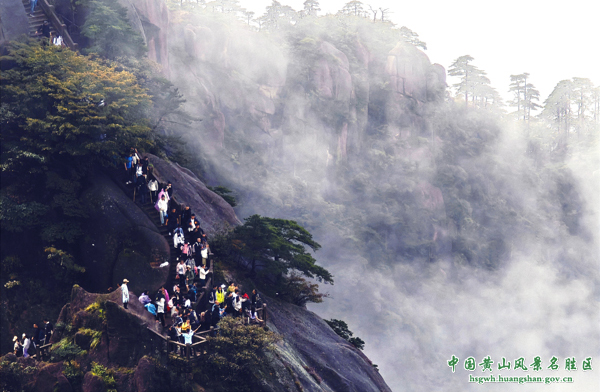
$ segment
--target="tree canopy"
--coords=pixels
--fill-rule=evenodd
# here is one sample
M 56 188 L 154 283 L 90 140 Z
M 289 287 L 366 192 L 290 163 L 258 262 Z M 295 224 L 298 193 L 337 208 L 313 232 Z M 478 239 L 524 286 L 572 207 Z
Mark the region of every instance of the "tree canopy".
M 500 95 L 491 87 L 490 81 L 485 72 L 472 64 L 474 58 L 469 55 L 465 55 L 456 59 L 450 66 L 448 70 L 448 75 L 452 76 L 456 76 L 460 78 L 460 82 L 453 85 L 457 95 L 463 95 L 465 99 L 465 104 L 469 106 L 469 97 L 472 106 L 485 107 L 492 105 L 497 105 L 501 103 Z
M 234 244 L 239 250 L 242 256 L 250 261 L 252 271 L 256 272 L 257 268 L 270 274 L 285 275 L 291 270 L 297 270 L 306 276 L 333 284 L 333 276 L 324 268 L 316 265 L 316 261 L 306 249 L 307 246 L 314 251 L 318 250 L 321 246 L 313 240 L 312 235 L 295 221 L 263 217 L 259 215 L 253 215 L 245 219 L 245 223 L 234 230 L 233 235 Z
M 72 51 L 38 44 L 13 43 L 8 54 L 2 58 L 3 70 L 0 81 L 3 91 L 0 118 L 3 124 L 1 136 L 2 146 L 2 171 L 3 181 L 9 178 L 17 182 L 28 176 L 60 167 L 83 174 L 83 169 L 98 165 L 104 166 L 114 164 L 119 160 L 118 155 L 128 147 L 146 145 L 150 131 L 143 112 L 150 106 L 150 98 L 144 89 L 138 85 L 134 74 L 120 70 L 118 64 L 107 64 L 95 59 L 79 55 Z

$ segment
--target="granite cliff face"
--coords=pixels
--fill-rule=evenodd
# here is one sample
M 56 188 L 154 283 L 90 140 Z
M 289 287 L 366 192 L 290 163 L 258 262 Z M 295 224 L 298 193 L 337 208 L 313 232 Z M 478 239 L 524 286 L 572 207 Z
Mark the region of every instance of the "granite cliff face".
M 147 216 L 123 191 L 111 178 L 103 174 L 98 174 L 84 194 L 90 216 L 86 229 L 86 235 L 80 247 L 82 263 L 86 270 L 85 286 L 89 291 L 104 292 L 111 287 L 118 287 L 125 276 L 131 281 L 135 292 L 146 288 L 156 290 L 167 280 L 168 268 L 156 267 L 169 259 L 169 246 L 154 224 Z
M 160 183 L 172 182 L 174 191 L 174 196 L 180 204 L 189 206 L 199 220 L 202 227 L 208 235 L 212 234 L 217 230 L 235 226 L 241 223 L 231 206 L 222 198 L 207 188 L 205 184 L 201 181 L 189 170 L 178 165 L 178 164 L 166 161 L 151 154 L 146 154 L 149 158 L 150 162 L 154 165 L 154 174 Z
M 116 180 L 105 174 L 100 173 L 90 181 L 91 185 L 84 193 L 84 199 L 90 215 L 85 229 L 86 235 L 80 246 L 82 264 L 86 269 L 85 288 L 91 291 L 103 293 L 109 288 L 118 287 L 123 278 L 129 278 L 132 290 L 138 293 L 145 289 L 156 290 L 166 281 L 169 269 L 158 265 L 170 260 L 169 256 L 172 245 L 167 242 L 154 223 L 143 210 L 124 193 L 122 187 L 116 184 Z M 176 164 L 166 161 L 151 154 L 147 154 L 154 167 L 154 173 L 161 183 L 172 181 L 178 202 L 190 206 L 197 216 L 206 232 L 210 235 L 216 230 L 234 226 L 240 223 L 232 208 L 222 198 L 211 191 L 190 171 Z
M 148 49 L 147 55 L 149 59 L 159 63 L 162 67 L 163 74 L 168 77 L 169 73 L 168 33 L 169 21 L 169 13 L 166 4 L 163 0 L 120 0 L 120 2 L 128 11 L 128 17 L 132 26 L 141 34 Z

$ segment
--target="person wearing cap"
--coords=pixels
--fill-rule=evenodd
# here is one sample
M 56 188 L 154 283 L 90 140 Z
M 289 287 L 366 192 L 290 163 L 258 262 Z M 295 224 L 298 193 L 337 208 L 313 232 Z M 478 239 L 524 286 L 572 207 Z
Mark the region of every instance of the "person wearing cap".
M 123 284 L 121 285 L 122 297 L 123 305 L 126 310 L 128 308 L 129 296 L 129 291 L 127 285 L 129 282 L 127 279 L 123 279 Z
M 30 347 L 31 343 L 31 341 L 29 337 L 28 337 L 24 332 L 22 336 L 23 344 L 22 342 L 23 350 L 23 357 L 25 358 L 29 357 L 28 351 Z
M 187 265 L 186 268 L 186 272 L 185 276 L 186 280 L 186 286 L 188 287 L 193 284 L 195 276 L 194 270 L 192 269 L 190 265 Z
M 50 38 L 50 26 L 47 20 L 46 19 L 40 27 L 39 27 L 37 31 L 36 30 L 37 35 L 40 35 L 46 38 Z
M 22 346 L 17 336 L 14 336 L 13 340 L 14 344 L 13 349 L 14 347 L 14 349 L 13 353 L 17 356 L 21 356 L 20 355 L 22 352 Z

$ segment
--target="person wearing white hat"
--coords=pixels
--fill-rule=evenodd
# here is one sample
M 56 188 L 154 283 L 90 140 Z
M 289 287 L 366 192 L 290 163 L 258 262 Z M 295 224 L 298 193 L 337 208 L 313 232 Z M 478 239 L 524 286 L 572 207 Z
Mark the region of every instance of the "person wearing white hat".
M 129 282 L 127 279 L 123 279 L 123 284 L 121 285 L 122 295 L 122 299 L 124 308 L 126 309 L 128 308 L 129 296 L 129 291 L 127 285 Z
M 13 340 L 14 344 L 14 354 L 18 356 L 21 351 L 22 346 L 20 341 L 19 341 L 17 336 L 14 336 Z
M 29 346 L 30 348 L 31 341 L 28 336 L 24 333 L 22 336 L 23 342 L 23 357 L 26 358 L 29 356 L 28 352 Z

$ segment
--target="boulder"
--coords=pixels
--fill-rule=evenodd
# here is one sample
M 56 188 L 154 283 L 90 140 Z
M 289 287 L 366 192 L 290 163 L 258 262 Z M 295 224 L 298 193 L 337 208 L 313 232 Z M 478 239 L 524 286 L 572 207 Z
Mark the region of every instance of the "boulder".
M 54 364 L 43 365 L 39 370 L 35 379 L 34 386 L 34 390 L 38 392 L 53 392 L 55 385 L 58 381 L 58 377 L 62 375 L 62 363 L 52 363 Z
M 155 321 L 153 316 L 145 310 L 136 298 L 134 303 L 130 303 L 129 308 L 137 308 L 130 310 L 126 310 L 121 306 L 114 302 L 107 302 L 105 311 L 107 324 L 106 329 L 107 333 L 108 359 L 111 365 L 130 367 L 135 366 L 139 360 L 145 355 L 151 355 L 150 336 L 146 326 L 155 327 Z
M 130 279 L 129 290 L 139 294 L 143 289 L 156 290 L 166 281 L 169 269 L 156 267 L 161 263 L 169 260 L 169 245 L 148 216 L 106 175 L 98 174 L 91 182 L 91 186 L 85 190 L 84 195 L 89 213 L 89 219 L 86 228 L 86 235 L 80 247 L 86 276 L 84 287 L 90 291 L 105 292 L 111 287 L 118 287 L 124 278 Z
M 153 375 L 155 372 L 155 366 L 153 362 L 146 357 L 142 357 L 138 363 L 133 377 L 133 381 L 136 391 L 141 392 L 150 392 L 154 390 L 153 385 Z
M 106 387 L 105 383 L 101 377 L 95 375 L 90 372 L 87 372 L 84 377 L 82 387 L 83 392 L 106 392 Z
M 214 232 L 226 224 L 231 226 L 235 226 L 241 223 L 231 206 L 218 195 L 213 192 L 189 170 L 182 167 L 175 163 L 168 162 L 151 154 L 146 154 L 149 158 L 150 162 L 154 165 L 154 174 L 161 183 L 171 182 L 173 186 L 174 196 L 178 203 L 189 206 L 196 215 L 200 222 L 203 229 L 208 233 Z
M 72 392 L 73 388 L 66 377 L 62 374 L 59 374 L 57 377 L 56 386 L 55 384 L 54 392 Z

